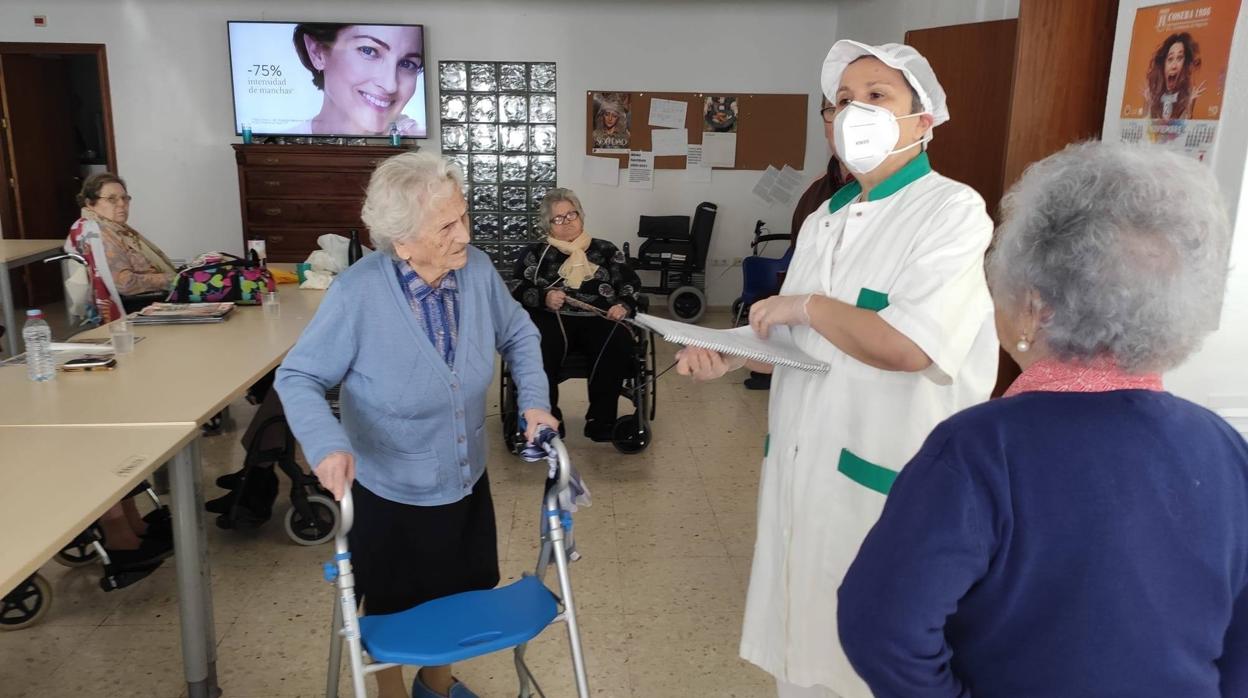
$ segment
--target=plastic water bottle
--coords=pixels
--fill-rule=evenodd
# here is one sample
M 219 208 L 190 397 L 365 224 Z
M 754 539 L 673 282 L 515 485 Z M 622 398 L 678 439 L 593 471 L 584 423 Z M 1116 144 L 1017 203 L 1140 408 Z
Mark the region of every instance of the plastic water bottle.
M 23 327 L 22 334 L 25 347 L 28 378 L 33 381 L 43 382 L 55 379 L 55 366 L 50 346 L 51 342 L 51 330 L 43 315 L 42 311 L 37 309 L 27 310 L 27 319 Z
M 397 147 L 401 146 L 402 142 L 401 134 L 395 122 L 392 122 L 390 126 L 389 135 L 391 146 Z

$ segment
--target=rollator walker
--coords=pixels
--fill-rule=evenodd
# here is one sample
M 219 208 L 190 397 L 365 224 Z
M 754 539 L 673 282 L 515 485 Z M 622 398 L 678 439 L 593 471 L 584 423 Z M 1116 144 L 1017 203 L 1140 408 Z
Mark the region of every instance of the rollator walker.
M 553 473 L 548 477 L 543 500 L 542 543 L 534 576 L 527 574 L 510 585 L 490 590 L 465 592 L 433 600 L 394 614 L 358 616 L 347 535 L 353 524 L 353 503 L 349 488 L 340 503 L 340 526 L 335 536 L 335 560 L 325 564 L 325 577 L 338 587 L 334 609 L 326 697 L 337 698 L 342 649 L 346 641 L 355 698 L 365 698 L 365 676 L 397 665 L 442 666 L 513 648 L 520 698 L 546 697 L 524 660 L 527 643 L 554 622 L 563 621 L 567 626 L 578 698 L 589 698 L 589 688 L 569 571 L 569 554 L 565 546 L 570 539 L 571 513 L 560 505 L 560 494 L 569 488 L 573 472 L 567 449 L 555 432 L 548 430 L 537 437 L 537 444 L 553 462 Z M 560 597 L 542 583 L 551 559 L 555 562 L 559 581 Z

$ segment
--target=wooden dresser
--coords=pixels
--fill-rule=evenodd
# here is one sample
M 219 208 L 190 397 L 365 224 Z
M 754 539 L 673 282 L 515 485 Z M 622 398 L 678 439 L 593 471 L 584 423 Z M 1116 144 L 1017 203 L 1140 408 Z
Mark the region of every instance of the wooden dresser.
M 359 218 L 368 179 L 377 163 L 406 149 L 387 146 L 276 145 L 234 144 L 238 173 L 244 247 L 247 240 L 265 239 L 268 260 L 279 262 L 303 262 L 312 251 L 319 249 L 316 238 L 328 232 L 348 236 L 350 229 L 359 230 L 362 244 L 369 245 L 366 228 Z

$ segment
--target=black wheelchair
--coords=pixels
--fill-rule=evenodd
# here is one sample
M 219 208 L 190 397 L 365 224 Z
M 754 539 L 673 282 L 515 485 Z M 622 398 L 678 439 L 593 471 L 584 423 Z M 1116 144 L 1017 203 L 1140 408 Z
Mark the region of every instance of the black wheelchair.
M 658 272 L 658 284 L 647 284 L 643 275 L 642 292 L 668 296 L 668 311 L 674 319 L 690 323 L 697 323 L 705 313 L 707 303 L 705 293 L 705 273 L 711 238 L 718 205 L 703 201 L 697 208 L 691 224 L 688 216 L 640 216 L 637 235 L 645 240 L 640 244 L 635 258 L 631 256 L 629 243 L 624 243 L 623 250 L 630 267 L 640 275 L 644 272 Z
M 97 523 L 92 523 L 87 529 L 79 534 L 54 555 L 53 560 L 62 566 L 74 568 L 98 564 L 103 568 L 98 584 L 103 591 L 108 592 L 124 588 L 148 576 L 161 562 L 156 562 L 141 568 L 123 568 L 113 562 L 105 548 L 105 539 L 102 527 Z M 36 571 L 23 580 L 12 590 L 0 598 L 0 631 L 12 631 L 24 629 L 40 622 L 50 609 L 53 601 L 53 588 L 43 575 Z M 150 526 L 171 526 L 170 511 L 165 507 L 147 481 L 143 481 L 127 494 L 126 498 L 147 494 L 157 507 L 141 518 Z
M 656 355 L 655 342 L 650 332 L 636 326 L 626 325 L 631 332 L 633 347 L 631 358 L 634 368 L 623 383 L 620 394 L 633 404 L 634 413 L 618 417 L 612 432 L 612 445 L 622 454 L 635 454 L 644 451 L 650 444 L 652 435 L 651 424 L 656 414 L 657 401 L 656 382 Z M 504 441 L 509 451 L 518 452 L 525 444 L 524 432 L 520 427 L 517 387 L 505 361 L 502 366 L 500 385 L 500 402 Z M 573 378 L 588 379 L 595 357 L 575 352 L 568 352 L 558 379 L 560 383 Z M 644 297 L 638 310 L 645 310 Z

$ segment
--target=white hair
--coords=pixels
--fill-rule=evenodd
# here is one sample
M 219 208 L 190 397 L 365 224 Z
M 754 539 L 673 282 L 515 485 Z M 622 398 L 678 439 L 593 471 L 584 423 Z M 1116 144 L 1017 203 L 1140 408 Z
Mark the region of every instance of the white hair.
M 408 152 L 385 159 L 372 173 L 367 189 L 361 215 L 363 221 L 369 229 L 369 236 L 375 248 L 390 255 L 395 256 L 395 245 L 409 240 L 417 234 L 423 221 L 425 209 L 435 201 L 463 189 L 463 176 L 455 163 L 437 154 L 418 152 Z
M 1041 341 L 1059 360 L 1088 360 L 1108 354 L 1126 372 L 1162 371 L 1180 364 L 1216 326 L 1226 284 L 1231 228 L 1215 179 L 1206 166 L 1181 154 L 1150 147 L 1092 142 L 1072 145 L 1030 167 L 1002 201 L 1003 220 L 986 263 L 995 303 L 1007 312 L 1020 310 L 1029 292 L 1039 299 L 1042 325 Z

